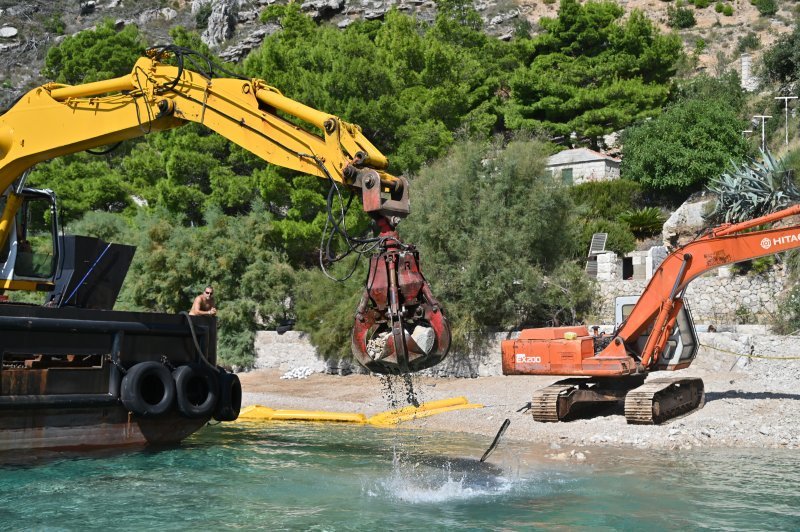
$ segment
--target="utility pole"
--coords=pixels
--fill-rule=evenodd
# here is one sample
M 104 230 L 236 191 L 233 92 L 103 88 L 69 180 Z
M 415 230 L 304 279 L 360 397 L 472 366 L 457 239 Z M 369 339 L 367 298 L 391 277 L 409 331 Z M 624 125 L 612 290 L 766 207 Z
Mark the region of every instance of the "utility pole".
M 752 118 L 761 119 L 761 148 L 762 152 L 765 151 L 765 120 L 773 117 L 770 115 L 754 115 Z
M 779 96 L 774 99 L 782 99 L 785 104 L 785 145 L 788 146 L 788 101 L 791 99 L 797 99 L 797 96 Z

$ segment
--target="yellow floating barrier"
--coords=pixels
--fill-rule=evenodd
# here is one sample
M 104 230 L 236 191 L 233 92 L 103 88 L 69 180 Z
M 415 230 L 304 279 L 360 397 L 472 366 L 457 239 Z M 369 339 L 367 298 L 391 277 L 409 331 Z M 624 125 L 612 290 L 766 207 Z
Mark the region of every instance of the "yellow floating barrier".
M 237 421 L 247 422 L 258 421 L 303 421 L 326 422 L 338 422 L 364 424 L 367 422 L 367 418 L 364 414 L 356 413 L 347 413 L 320 411 L 289 410 L 273 409 L 259 405 L 251 405 L 241 410 Z
M 464 396 L 424 403 L 417 407 L 410 406 L 380 413 L 368 418 L 363 414 L 320 411 L 288 410 L 273 409 L 259 405 L 252 405 L 242 409 L 237 420 L 241 422 L 282 421 L 339 422 L 343 423 L 366 424 L 378 426 L 388 426 L 441 413 L 464 409 L 482 408 L 483 405 L 470 403 Z
M 438 414 L 456 410 L 466 409 L 483 408 L 482 404 L 474 404 L 466 403 L 426 410 L 418 409 L 401 414 L 390 412 L 385 412 L 368 418 L 367 422 L 372 425 L 381 426 L 387 426 L 422 418 Z

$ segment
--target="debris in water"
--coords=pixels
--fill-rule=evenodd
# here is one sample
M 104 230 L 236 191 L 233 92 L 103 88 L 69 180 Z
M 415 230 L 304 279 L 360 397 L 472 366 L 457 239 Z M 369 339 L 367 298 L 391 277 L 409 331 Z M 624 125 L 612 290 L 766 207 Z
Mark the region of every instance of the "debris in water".
M 390 409 L 396 409 L 401 407 L 396 384 L 397 376 L 386 374 L 379 376 L 384 392 L 384 396 L 387 400 L 388 405 Z M 401 375 L 405 389 L 405 402 L 419 408 L 420 402 L 415 391 L 411 373 Z
M 420 403 L 417 397 L 416 393 L 414 389 L 412 375 L 407 373 L 401 374 L 406 388 L 406 398 L 407 402 L 415 407 L 419 407 Z

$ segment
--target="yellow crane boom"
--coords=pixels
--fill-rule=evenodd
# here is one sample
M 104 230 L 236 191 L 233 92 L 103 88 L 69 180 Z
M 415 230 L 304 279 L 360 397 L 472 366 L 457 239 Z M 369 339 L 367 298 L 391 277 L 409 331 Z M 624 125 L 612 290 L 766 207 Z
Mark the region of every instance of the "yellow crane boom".
M 409 214 L 408 183 L 405 178 L 387 173 L 388 160 L 362 133 L 358 126 L 288 98 L 262 80 L 217 76 L 184 68 L 184 55 L 195 53 L 173 46 L 151 50 L 136 62 L 130 74 L 121 77 L 73 86 L 48 82 L 22 96 L 6 113 L 0 115 L 0 191 L 4 191 L 4 205 L 0 219 L 0 255 L 15 235 L 20 239 L 18 212 L 25 212 L 24 184 L 28 169 L 42 161 L 178 127 L 191 122 L 200 123 L 272 164 L 323 178 L 351 189 L 361 196 L 363 209 L 375 219 L 379 234 L 368 241 L 374 251 L 364 295 L 358 309 L 352 345 L 356 358 L 375 372 L 402 373 L 433 366 L 446 356 L 450 339 L 449 325 L 420 270 L 416 248 L 400 241 L 395 228 L 399 220 Z M 36 276 L 15 271 L 14 257 L 22 252 L 22 239 L 5 260 L 0 257 L 0 290 L 52 290 L 54 269 Z M 432 331 L 422 348 L 410 335 L 414 327 L 421 324 Z M 346 238 L 351 251 L 355 241 L 334 222 L 335 229 Z M 174 55 L 177 65 L 166 64 L 166 60 Z M 383 340 L 374 346 L 376 335 Z

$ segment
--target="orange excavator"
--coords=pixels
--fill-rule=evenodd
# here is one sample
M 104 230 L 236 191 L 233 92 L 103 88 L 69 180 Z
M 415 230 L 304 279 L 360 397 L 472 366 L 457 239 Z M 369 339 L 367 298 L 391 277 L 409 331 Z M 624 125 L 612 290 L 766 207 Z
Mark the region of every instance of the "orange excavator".
M 715 228 L 668 255 L 655 272 L 638 301 L 623 313 L 624 319 L 611 335 L 590 334 L 586 326 L 523 329 L 517 338 L 502 341 L 502 368 L 505 375 L 555 375 L 572 376 L 535 392 L 531 404 L 533 418 L 538 421 L 553 422 L 571 419 L 602 407 L 624 402 L 625 417 L 630 424 L 658 424 L 702 407 L 704 403 L 704 385 L 700 378 L 662 378 L 645 380 L 650 373 L 658 371 L 674 371 L 686 368 L 695 360 L 699 345 L 689 309 L 684 299 L 686 288 L 693 279 L 718 267 L 778 253 L 800 247 L 800 223 L 771 225 L 792 216 L 800 214 L 800 204 L 777 212 L 737 224 L 725 224 Z

